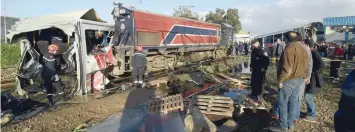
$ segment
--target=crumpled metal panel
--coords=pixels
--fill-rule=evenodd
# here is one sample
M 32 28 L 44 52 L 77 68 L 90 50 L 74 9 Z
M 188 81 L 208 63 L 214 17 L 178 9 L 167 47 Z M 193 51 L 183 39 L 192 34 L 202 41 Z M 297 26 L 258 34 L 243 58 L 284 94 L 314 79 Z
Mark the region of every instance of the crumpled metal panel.
M 73 31 L 74 33 L 75 27 L 75 26 L 80 19 L 95 21 L 100 22 L 105 22 L 99 17 L 94 9 L 86 9 L 88 10 L 77 11 L 65 13 L 50 15 L 43 16 L 39 17 L 26 18 L 16 22 L 9 31 L 9 33 L 5 36 L 11 40 L 12 39 L 14 35 L 32 31 L 40 30 L 55 27 L 63 30 L 66 34 L 71 35 Z

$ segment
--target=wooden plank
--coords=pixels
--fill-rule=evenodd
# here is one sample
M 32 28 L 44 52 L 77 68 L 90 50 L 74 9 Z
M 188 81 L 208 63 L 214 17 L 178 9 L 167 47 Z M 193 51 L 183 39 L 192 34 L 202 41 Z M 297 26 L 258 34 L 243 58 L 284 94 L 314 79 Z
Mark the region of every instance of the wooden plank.
M 228 100 L 231 98 L 229 97 L 217 96 L 203 95 L 199 95 L 195 97 L 198 98 L 206 98 L 211 99 L 209 98 L 218 99 L 223 99 Z
M 196 99 L 192 102 L 205 102 L 214 103 L 229 104 L 233 104 L 233 101 L 222 100 L 218 100 L 204 99 Z
M 1 84 L 1 89 L 5 89 L 14 88 L 16 87 L 15 83 L 7 83 L 5 84 Z
M 217 115 L 231 117 L 233 116 L 233 113 L 231 112 L 209 112 L 201 110 L 202 113 L 204 114 Z
M 218 75 L 227 79 L 234 82 L 239 83 L 239 86 L 242 82 L 242 80 L 237 79 L 229 77 L 229 76 L 219 73 Z
M 213 111 L 228 112 L 232 110 L 232 108 L 230 107 L 224 108 L 216 107 L 202 106 L 195 106 L 201 110 L 205 110 L 209 112 Z
M 206 106 L 210 105 L 210 103 L 206 103 L 200 102 L 196 103 L 198 102 L 192 102 L 193 105 L 197 105 L 197 104 L 201 106 L 205 105 Z M 227 107 L 228 105 L 232 105 L 230 104 L 213 104 L 213 106 L 222 107 Z
M 1 84 L 12 83 L 13 83 L 17 80 L 14 78 L 10 79 L 5 79 L 1 80 Z

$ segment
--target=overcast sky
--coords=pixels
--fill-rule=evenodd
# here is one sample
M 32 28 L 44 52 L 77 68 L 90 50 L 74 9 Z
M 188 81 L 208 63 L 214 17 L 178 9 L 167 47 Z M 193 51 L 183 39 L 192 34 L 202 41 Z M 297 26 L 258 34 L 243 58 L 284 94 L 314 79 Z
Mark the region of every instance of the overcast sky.
M 180 5 L 192 5 L 195 7 L 193 11 L 197 12 L 201 15 L 205 15 L 209 11 L 213 11 L 217 8 L 227 9 L 228 8 L 239 8 L 243 31 L 248 31 L 255 34 L 259 34 L 283 30 L 303 25 L 309 22 L 320 21 L 325 17 L 344 16 L 355 16 L 355 0 L 118 0 L 126 5 L 134 5 L 137 9 L 144 10 L 148 10 L 151 12 L 166 14 L 171 15 L 174 9 L 175 8 Z M 1 15 L 4 15 L 4 6 L 6 9 L 5 15 L 23 18 L 59 13 L 94 8 L 103 19 L 110 22 L 112 19 L 111 13 L 113 6 L 112 4 L 113 0 L 2 0 L 1 6 L 2 8 Z

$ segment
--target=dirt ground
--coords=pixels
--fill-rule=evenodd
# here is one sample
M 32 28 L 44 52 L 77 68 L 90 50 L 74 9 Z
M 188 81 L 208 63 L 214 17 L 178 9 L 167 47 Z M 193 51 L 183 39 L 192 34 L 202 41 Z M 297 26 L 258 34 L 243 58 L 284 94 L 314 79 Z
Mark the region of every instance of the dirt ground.
M 64 132 L 71 131 L 76 127 L 86 122 L 91 123 L 97 123 L 102 121 L 110 116 L 121 112 L 125 106 L 125 103 L 129 92 L 123 92 L 125 93 L 114 94 L 101 99 L 93 99 L 83 103 L 77 104 L 66 104 L 52 110 L 42 113 L 42 114 L 20 122 L 14 123 L 1 127 L 1 131 L 8 132 L 49 132 L 47 131 L 56 132 Z M 325 80 L 329 82 L 326 87 L 323 88 L 321 92 L 315 96 L 315 100 L 318 118 L 316 123 L 309 123 L 302 120 L 296 125 L 296 132 L 329 132 L 334 131 L 333 126 L 333 116 L 338 107 L 337 107 L 340 96 L 340 86 L 341 82 L 338 84 L 331 84 L 329 80 Z M 252 132 L 265 131 L 269 131 L 267 128 L 270 123 L 270 119 L 269 114 L 265 111 L 259 111 L 255 114 L 246 112 L 246 114 L 240 117 L 235 118 L 240 126 L 238 130 L 242 132 L 248 131 Z M 266 99 L 270 104 L 276 97 L 272 96 Z M 270 86 L 274 83 L 267 79 L 267 82 Z M 303 103 L 303 107 L 301 111 L 305 112 L 305 107 Z M 268 74 L 274 70 L 269 70 Z M 273 74 L 268 76 L 274 76 Z

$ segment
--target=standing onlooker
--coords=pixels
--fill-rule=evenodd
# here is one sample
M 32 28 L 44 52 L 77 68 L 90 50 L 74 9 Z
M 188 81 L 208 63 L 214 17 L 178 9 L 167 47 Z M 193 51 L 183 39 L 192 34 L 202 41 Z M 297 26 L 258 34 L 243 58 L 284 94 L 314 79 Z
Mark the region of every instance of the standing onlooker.
M 336 60 L 335 61 L 331 61 L 330 68 L 330 74 L 332 81 L 332 82 L 337 83 L 339 80 L 339 72 L 341 64 L 342 63 L 341 60 L 342 59 L 344 54 L 344 50 L 341 47 L 342 44 L 340 43 L 339 42 L 333 52 L 332 56 L 331 57 L 332 60 Z
M 321 69 L 325 67 L 325 65 L 319 53 L 314 49 L 314 45 L 310 43 L 310 42 L 306 40 L 305 42 L 311 49 L 311 55 L 313 64 L 311 77 L 310 79 L 310 83 L 306 86 L 305 93 L 305 99 L 307 106 L 307 115 L 305 119 L 307 121 L 311 122 L 315 122 L 316 120 L 316 112 L 315 105 L 313 97 L 313 95 L 319 93 L 321 89 L 321 88 L 324 84 L 323 75 L 321 71 Z
M 297 107 L 296 118 L 296 123 L 299 120 L 300 116 L 300 110 L 301 104 L 300 104 L 303 98 L 304 93 L 306 85 L 310 83 L 310 80 L 312 72 L 313 62 L 312 55 L 309 45 L 311 41 L 308 39 L 307 38 L 304 42 L 303 44 L 302 42 L 302 47 L 307 51 L 308 59 L 308 66 L 307 64 L 308 75 L 303 84 L 300 86 L 299 91 L 299 98 Z M 300 37 L 299 39 L 301 39 L 301 34 L 298 34 L 299 38 Z
M 247 43 L 244 43 L 244 47 L 245 55 L 248 55 L 249 51 L 249 47 Z
M 237 46 L 239 46 L 238 42 L 235 42 L 235 49 L 236 55 L 239 55 L 239 47 Z
M 348 46 L 344 44 L 342 47 L 344 51 L 344 55 L 343 59 L 346 60 L 347 60 L 348 56 Z
M 325 51 L 326 53 L 325 48 L 325 44 L 323 41 L 320 46 L 319 45 L 318 50 L 321 56 L 324 57 L 325 57 Z
M 355 53 L 355 44 L 351 44 L 353 45 L 349 45 L 348 50 L 348 60 L 352 60 Z
M 252 69 L 251 82 L 252 93 L 251 94 L 252 98 L 259 100 L 261 94 L 263 89 L 265 78 L 266 71 L 269 65 L 270 61 L 270 60 L 267 53 L 262 48 L 257 40 L 255 40 L 251 42 L 252 46 L 251 61 L 250 68 Z
M 238 48 L 239 50 L 239 55 L 242 55 L 242 52 L 244 47 L 242 42 L 239 42 Z
M 279 58 L 285 48 L 285 45 L 282 41 L 281 43 L 281 39 L 278 38 L 276 44 L 273 48 L 274 48 L 273 52 L 273 56 L 277 58 Z M 276 59 L 276 63 L 278 66 L 279 60 L 279 59 Z
M 273 53 L 274 56 L 278 58 L 279 58 L 285 48 L 285 45 L 282 41 L 281 43 L 281 39 L 279 38 L 278 38 L 276 44 L 273 48 L 274 48 Z
M 136 48 L 136 52 L 133 55 L 131 59 L 131 65 L 133 69 L 132 70 L 132 74 L 134 81 L 134 83 L 137 88 L 141 88 L 142 84 L 143 86 L 144 79 L 144 75 L 147 68 L 147 59 L 145 55 L 142 51 L 143 50 L 141 46 L 137 46 Z
M 279 85 L 278 102 L 277 102 L 279 109 L 279 126 L 275 127 L 269 127 L 273 131 L 287 131 L 287 129 L 294 130 L 294 122 L 296 118 L 297 104 L 298 100 L 299 88 L 302 84 L 307 76 L 307 71 L 308 59 L 303 59 L 308 57 L 306 50 L 301 46 L 301 42 L 297 40 L 298 38 L 297 33 L 293 31 L 289 31 L 291 32 L 287 32 L 285 37 L 287 42 L 287 46 L 281 56 L 279 69 L 278 67 L 278 73 Z
M 347 77 L 344 81 L 342 87 L 341 86 L 341 91 L 342 91 L 340 100 L 338 104 L 338 110 L 335 112 L 334 117 L 334 123 L 335 131 L 338 132 L 354 132 L 355 130 L 355 124 L 354 126 L 355 118 L 355 112 L 354 114 L 355 108 L 355 80 L 355 68 L 354 68 Z

